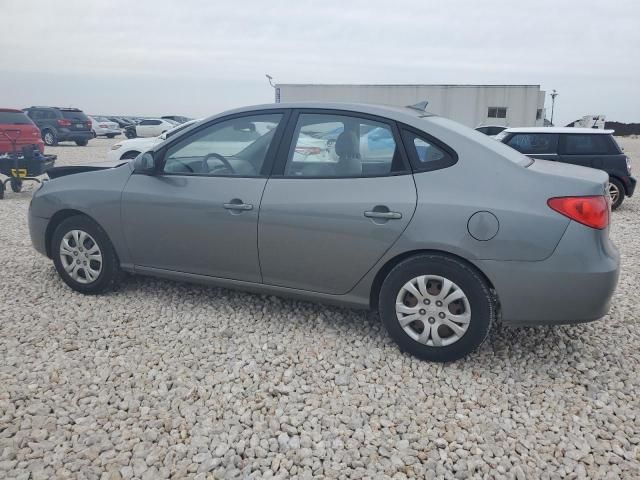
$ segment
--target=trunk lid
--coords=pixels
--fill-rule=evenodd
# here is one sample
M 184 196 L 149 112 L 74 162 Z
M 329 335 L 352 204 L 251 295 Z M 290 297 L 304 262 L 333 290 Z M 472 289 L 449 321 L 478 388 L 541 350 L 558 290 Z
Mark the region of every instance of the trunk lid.
M 607 188 L 609 177 L 607 173 L 601 170 L 569 164 L 544 160 L 534 159 L 527 169 L 532 172 L 544 177 L 544 181 L 553 191 L 557 191 L 557 196 L 586 195 L 606 195 L 608 190 Z

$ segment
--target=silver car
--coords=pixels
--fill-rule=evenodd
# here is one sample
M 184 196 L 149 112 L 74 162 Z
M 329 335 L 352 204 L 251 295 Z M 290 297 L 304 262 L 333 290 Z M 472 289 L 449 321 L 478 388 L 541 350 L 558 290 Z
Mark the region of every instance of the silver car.
M 610 210 L 606 172 L 540 160 L 532 160 L 509 147 L 457 123 L 416 109 L 364 105 L 299 103 L 248 107 L 227 112 L 200 121 L 133 160 L 110 167 L 61 167 L 50 172 L 51 180 L 34 193 L 28 214 L 34 248 L 51 259 L 64 282 L 77 291 L 91 295 L 113 289 L 122 271 L 377 310 L 388 332 L 402 350 L 431 361 L 451 361 L 469 354 L 485 340 L 494 321 L 516 326 L 593 321 L 605 315 L 618 280 L 619 258 L 608 232 Z M 330 147 L 337 157 L 318 154 L 312 163 L 299 152 L 322 152 L 329 131 L 340 132 Z M 362 133 L 376 130 L 376 139 L 362 149 Z

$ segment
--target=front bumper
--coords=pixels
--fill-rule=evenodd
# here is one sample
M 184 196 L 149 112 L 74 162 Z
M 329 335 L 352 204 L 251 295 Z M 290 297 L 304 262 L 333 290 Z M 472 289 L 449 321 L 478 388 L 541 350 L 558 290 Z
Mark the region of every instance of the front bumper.
M 28 215 L 28 223 L 31 240 L 33 247 L 40 253 L 48 257 L 46 245 L 46 232 L 49 221 L 49 219 L 37 217 L 33 215 L 30 207 Z
M 500 303 L 503 323 L 507 325 L 522 326 L 581 323 L 599 319 L 606 315 L 618 281 L 620 264 L 618 250 L 608 238 L 608 232 L 596 230 L 571 222 L 553 254 L 544 261 L 532 262 L 502 261 L 478 261 L 477 265 L 489 278 L 496 290 Z
M 623 177 L 622 180 L 624 184 L 626 196 L 630 197 L 633 195 L 636 185 L 637 180 L 632 176 L 626 176 L 628 177 Z

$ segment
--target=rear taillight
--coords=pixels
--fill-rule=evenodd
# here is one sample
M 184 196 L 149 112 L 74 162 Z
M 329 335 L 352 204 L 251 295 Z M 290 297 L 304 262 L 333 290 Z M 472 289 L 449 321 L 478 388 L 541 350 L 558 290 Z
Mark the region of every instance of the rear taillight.
M 631 159 L 627 156 L 625 157 L 626 161 L 627 169 L 630 176 L 632 172 L 631 162 Z
M 577 197 L 560 197 L 552 198 L 547 201 L 549 207 L 563 215 L 575 221 L 592 228 L 599 229 L 605 229 L 609 224 L 609 214 L 610 208 L 609 203 L 604 196 L 579 196 Z
M 58 118 L 57 123 L 60 126 L 64 126 L 66 127 L 71 126 L 72 122 L 70 120 L 66 119 L 59 119 Z

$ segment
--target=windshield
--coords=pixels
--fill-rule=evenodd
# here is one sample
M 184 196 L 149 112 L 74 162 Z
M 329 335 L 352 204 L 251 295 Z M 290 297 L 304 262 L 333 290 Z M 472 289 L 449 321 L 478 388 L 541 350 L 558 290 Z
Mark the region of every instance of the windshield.
M 29 125 L 34 123 L 27 117 L 27 115 L 21 112 L 0 112 L 0 124 L 21 125 Z

